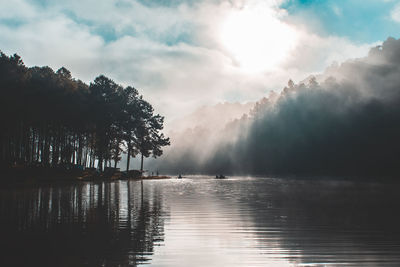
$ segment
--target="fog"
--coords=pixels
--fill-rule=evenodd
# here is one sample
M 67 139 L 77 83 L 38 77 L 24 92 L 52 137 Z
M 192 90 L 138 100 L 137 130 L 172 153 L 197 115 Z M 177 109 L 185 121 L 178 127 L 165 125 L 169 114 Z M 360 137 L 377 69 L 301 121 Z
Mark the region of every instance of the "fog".
M 398 151 L 400 147 L 400 41 L 389 37 L 382 45 L 371 49 L 367 58 L 351 59 L 340 65 L 334 64 L 319 75 L 311 76 L 296 84 L 291 81 L 278 93 L 272 93 L 258 102 L 250 111 L 234 118 L 217 128 L 212 122 L 198 127 L 191 127 L 171 135 L 172 144 L 163 157 L 153 162 L 149 166 L 167 173 L 244 174 L 268 175 L 272 174 L 299 175 L 363 175 L 386 176 L 398 173 L 400 168 Z M 219 117 L 217 109 L 214 117 Z M 220 115 L 225 112 L 221 108 Z

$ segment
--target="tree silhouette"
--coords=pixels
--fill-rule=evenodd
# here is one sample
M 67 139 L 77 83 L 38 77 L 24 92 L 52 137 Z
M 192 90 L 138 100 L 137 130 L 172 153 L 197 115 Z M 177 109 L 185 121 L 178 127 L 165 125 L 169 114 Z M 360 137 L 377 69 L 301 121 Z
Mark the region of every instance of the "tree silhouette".
M 163 127 L 163 117 L 153 114 L 153 107 L 139 95 L 138 91 L 133 87 L 129 86 L 125 88 L 103 75 L 98 76 L 90 85 L 73 78 L 70 71 L 63 67 L 55 72 L 50 67 L 37 67 L 27 68 L 18 55 L 8 56 L 0 52 L 0 88 L 2 96 L 0 100 L 0 122 L 4 127 L 0 134 L 0 160 L 7 167 L 20 165 L 25 166 L 35 165 L 72 168 L 77 165 L 89 167 L 94 167 L 97 161 L 97 168 L 101 171 L 114 160 L 114 168 L 121 159 L 121 153 L 126 152 L 128 156 L 128 160 L 139 152 L 146 157 L 152 154 L 156 157 L 162 154 L 162 147 L 170 144 L 168 139 L 160 132 Z

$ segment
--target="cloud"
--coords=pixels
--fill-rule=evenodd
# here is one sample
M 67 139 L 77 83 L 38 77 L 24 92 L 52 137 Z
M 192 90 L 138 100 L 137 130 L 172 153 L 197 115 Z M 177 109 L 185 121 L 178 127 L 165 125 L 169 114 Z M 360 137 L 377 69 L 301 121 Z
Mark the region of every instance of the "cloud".
M 399 169 L 397 152 L 400 148 L 398 137 L 400 130 L 400 93 L 399 89 L 400 79 L 400 39 L 389 38 L 382 45 L 371 49 L 367 57 L 349 60 L 340 65 L 332 66 L 315 79 L 308 79 L 307 84 L 288 84 L 279 95 L 272 95 L 261 100 L 250 115 L 227 125 L 223 132 L 205 128 L 184 132 L 183 135 L 159 163 L 158 168 L 173 173 L 185 172 L 192 173 L 199 172 L 213 174 L 220 173 L 253 174 L 269 175 L 273 174 L 320 175 L 375 175 L 381 177 L 398 174 Z M 200 146 L 195 140 L 201 140 Z
M 366 53 L 367 44 L 357 45 L 346 39 L 333 36 L 323 37 L 310 33 L 299 25 L 286 24 L 298 32 L 301 39 L 293 49 L 289 57 L 273 71 L 261 71 L 250 73 L 243 70 L 231 53 L 225 49 L 219 38 L 219 26 L 230 13 L 239 11 L 245 6 L 257 6 L 259 1 L 248 0 L 234 1 L 175 1 L 168 4 L 146 4 L 142 1 L 96 1 L 92 0 L 68 1 L 36 1 L 18 0 L 13 2 L 2 1 L 0 15 L 0 49 L 7 54 L 18 53 L 24 58 L 27 65 L 48 65 L 55 69 L 64 66 L 71 70 L 74 76 L 88 82 L 100 74 L 104 74 L 124 84 L 134 85 L 155 106 L 156 110 L 167 117 L 167 122 L 191 112 L 201 105 L 208 104 L 212 105 L 223 101 L 248 101 L 257 100 L 270 90 L 281 87 L 289 78 L 300 79 L 312 72 L 319 71 L 334 61 L 340 61 L 352 55 L 362 55 Z M 279 6 L 284 1 L 267 1 L 262 5 L 281 23 L 285 23 L 288 14 Z
M 391 13 L 391 18 L 395 21 L 400 23 L 400 4 L 397 4 L 394 8 Z
M 371 47 L 375 46 L 380 42 L 376 42 L 371 44 L 355 44 L 345 38 L 334 36 L 321 37 L 305 30 L 300 31 L 298 45 L 291 53 L 289 60 L 286 61 L 284 67 L 287 69 L 297 68 L 302 70 L 303 74 L 307 73 L 319 72 L 334 62 L 343 62 L 351 57 L 362 57 L 366 55 Z
M 332 10 L 336 16 L 341 17 L 343 15 L 342 11 L 340 7 L 334 4 L 332 4 L 331 7 Z

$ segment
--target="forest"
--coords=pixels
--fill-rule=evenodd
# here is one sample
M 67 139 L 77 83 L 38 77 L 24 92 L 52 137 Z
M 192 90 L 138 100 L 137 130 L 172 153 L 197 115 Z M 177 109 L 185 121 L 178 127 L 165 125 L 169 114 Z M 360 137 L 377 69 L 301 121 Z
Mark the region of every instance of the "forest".
M 169 139 L 162 133 L 164 117 L 154 113 L 152 105 L 144 99 L 134 87 L 130 86 L 124 87 L 103 75 L 98 76 L 95 80 L 88 85 L 80 80 L 72 78 L 70 71 L 63 67 L 55 72 L 49 67 L 26 67 L 21 57 L 17 55 L 8 56 L 0 51 L 0 89 L 2 97 L 0 99 L 0 123 L 2 127 L 0 134 L 0 160 L 2 167 L 9 168 L 13 166 L 38 166 L 47 167 L 74 166 L 96 168 L 101 172 L 106 167 L 116 167 L 121 158 L 122 153 L 127 153 L 127 171 L 131 157 L 141 156 L 141 167 L 143 171 L 143 157 L 157 157 L 163 154 L 162 148 L 170 144 Z
M 162 160 L 154 163 L 156 167 L 171 172 L 214 174 L 219 173 L 253 175 L 306 176 L 325 177 L 335 176 L 346 177 L 397 177 L 400 172 L 399 156 L 400 146 L 400 39 L 388 38 L 382 45 L 372 48 L 366 57 L 348 60 L 340 64 L 332 64 L 323 73 L 310 76 L 296 83 L 290 80 L 284 88 L 276 92 L 272 91 L 257 103 L 249 113 L 227 124 L 220 131 L 204 128 L 189 129 L 171 137 L 172 141 L 177 140 L 170 149 L 166 150 Z M 203 140 L 197 143 L 192 140 Z M 199 151 L 207 151 L 200 155 Z

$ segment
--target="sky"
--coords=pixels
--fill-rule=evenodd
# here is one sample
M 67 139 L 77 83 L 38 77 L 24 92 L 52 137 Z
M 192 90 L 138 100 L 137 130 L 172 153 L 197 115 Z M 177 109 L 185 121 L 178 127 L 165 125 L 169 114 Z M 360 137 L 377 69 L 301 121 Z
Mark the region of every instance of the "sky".
M 255 101 L 268 94 L 270 90 L 280 91 L 290 78 L 297 82 L 314 73 L 319 73 L 334 62 L 342 62 L 348 59 L 366 56 L 370 47 L 376 46 L 390 36 L 400 38 L 400 1 L 394 0 L 245 0 L 153 0 L 78 0 L 0 0 L 0 50 L 9 55 L 17 52 L 28 66 L 49 66 L 56 70 L 63 66 L 70 70 L 74 77 L 89 83 L 98 75 L 103 74 L 122 84 L 135 86 L 155 108 L 156 112 L 166 116 L 167 123 L 193 111 L 200 106 L 211 105 L 221 102 L 240 102 Z

